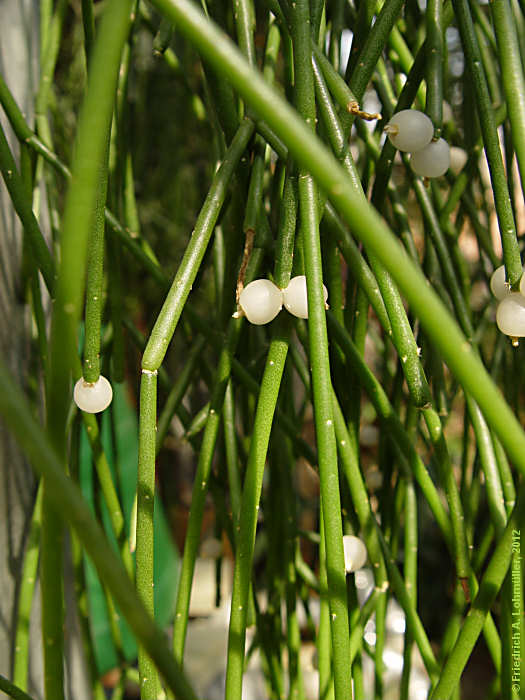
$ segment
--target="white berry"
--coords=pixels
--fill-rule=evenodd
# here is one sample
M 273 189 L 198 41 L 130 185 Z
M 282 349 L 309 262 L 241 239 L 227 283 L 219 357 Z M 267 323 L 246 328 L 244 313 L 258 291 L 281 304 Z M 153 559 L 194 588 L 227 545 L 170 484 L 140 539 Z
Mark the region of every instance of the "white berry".
M 430 143 L 434 133 L 433 123 L 428 116 L 417 110 L 406 109 L 394 114 L 386 126 L 385 130 L 392 144 L 399 150 L 407 152 L 415 152 L 424 148 Z
M 289 284 L 283 291 L 283 296 L 285 308 L 294 315 L 300 318 L 307 319 L 308 315 L 307 286 L 305 276 L 301 275 L 291 279 Z M 323 283 L 324 302 L 326 303 L 328 296 L 328 291 Z
M 511 293 L 511 289 L 506 283 L 505 265 L 502 265 L 496 268 L 491 277 L 490 282 L 490 288 L 494 296 L 499 300 L 501 300 Z
M 416 174 L 425 177 L 438 177 L 444 174 L 450 166 L 450 148 L 448 144 L 444 139 L 440 138 L 439 140 L 431 142 L 423 149 L 411 154 L 410 163 L 412 168 Z
M 76 382 L 73 395 L 76 405 L 82 410 L 88 413 L 98 413 L 104 410 L 110 405 L 113 395 L 111 384 L 104 376 L 100 375 L 97 381 L 93 383 L 88 383 L 82 377 Z
M 346 573 L 355 572 L 363 567 L 367 559 L 367 550 L 362 540 L 357 537 L 349 535 L 345 535 L 343 538 L 343 542 L 345 565 Z
M 247 318 L 252 324 L 260 325 L 268 323 L 274 319 L 278 314 L 282 307 L 283 301 L 283 292 L 273 283 L 267 279 L 259 279 L 253 281 L 243 288 L 239 298 L 239 304 Z
M 501 300 L 507 296 L 512 292 L 510 286 L 506 281 L 506 275 L 505 266 L 503 264 L 494 270 L 490 280 L 490 288 L 493 295 L 499 300 Z M 525 275 L 522 275 L 520 283 L 520 293 L 525 296 Z M 523 269 L 525 273 L 525 265 Z
M 525 298 L 521 293 L 511 292 L 499 302 L 496 314 L 496 322 L 501 332 L 514 338 L 525 337 Z

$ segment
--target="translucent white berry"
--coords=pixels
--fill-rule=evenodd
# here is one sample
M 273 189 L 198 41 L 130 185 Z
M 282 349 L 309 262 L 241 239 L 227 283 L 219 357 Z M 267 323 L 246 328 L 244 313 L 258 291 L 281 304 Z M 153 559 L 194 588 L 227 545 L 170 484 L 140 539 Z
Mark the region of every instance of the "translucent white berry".
M 283 291 L 283 296 L 285 308 L 294 315 L 300 318 L 307 319 L 308 315 L 307 286 L 305 276 L 301 275 L 291 279 L 289 284 Z M 323 286 L 324 300 L 326 304 L 328 296 L 328 291 L 324 284 Z
M 345 565 L 345 569 L 347 573 L 354 572 L 362 568 L 366 562 L 367 558 L 367 550 L 365 545 L 362 540 L 354 536 L 345 535 L 343 538 L 343 542 Z
M 512 292 L 502 299 L 498 305 L 496 315 L 496 322 L 501 332 L 514 338 L 525 337 L 525 297 L 519 293 Z
M 434 134 L 434 128 L 432 122 L 428 116 L 417 110 L 406 109 L 394 114 L 386 126 L 385 130 L 392 144 L 399 150 L 407 152 L 413 152 L 418 151 L 426 147 L 431 141 Z
M 505 266 L 501 265 L 494 271 L 491 277 L 490 282 L 490 288 L 493 295 L 499 300 L 501 300 L 511 293 L 510 287 L 506 284 L 505 271 Z
M 444 139 L 440 138 L 439 140 L 430 143 L 423 149 L 411 154 L 410 163 L 412 168 L 416 174 L 425 177 L 438 177 L 444 174 L 450 166 L 450 148 L 448 144 Z
M 104 376 L 100 375 L 97 381 L 93 383 L 88 383 L 82 377 L 76 382 L 73 395 L 76 405 L 82 410 L 88 413 L 97 413 L 106 409 L 111 404 L 113 393 L 110 382 Z
M 501 300 L 510 294 L 512 291 L 506 280 L 505 267 L 502 265 L 494 270 L 490 280 L 490 288 L 493 295 L 499 300 Z M 525 296 L 525 275 L 522 275 L 520 283 L 520 293 Z M 525 273 L 525 265 L 523 269 Z
M 452 171 L 456 174 L 460 172 L 466 164 L 468 159 L 468 154 L 464 149 L 454 146 L 450 146 L 450 167 Z
M 277 286 L 267 279 L 259 279 L 253 281 L 243 288 L 239 298 L 239 304 L 247 318 L 252 324 L 260 325 L 268 323 L 274 319 L 278 314 L 282 307 L 283 301 L 283 293 Z

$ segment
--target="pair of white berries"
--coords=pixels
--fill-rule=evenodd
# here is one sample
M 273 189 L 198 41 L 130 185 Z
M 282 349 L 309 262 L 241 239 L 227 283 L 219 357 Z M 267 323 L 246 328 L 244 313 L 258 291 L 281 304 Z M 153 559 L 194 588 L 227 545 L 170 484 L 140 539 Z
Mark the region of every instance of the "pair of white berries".
M 394 114 L 384 129 L 391 143 L 400 151 L 411 152 L 410 163 L 415 173 L 424 177 L 438 177 L 444 174 L 450 166 L 450 147 L 444 139 L 433 140 L 434 132 L 434 125 L 428 116 L 417 110 L 406 109 Z
M 520 279 L 520 292 L 513 292 L 506 281 L 505 274 L 505 267 L 502 265 L 496 269 L 492 275 L 490 282 L 490 287 L 493 294 L 499 301 L 496 314 L 496 322 L 501 332 L 509 336 L 513 339 L 513 345 L 518 346 L 517 338 L 521 337 L 525 337 L 525 275 Z
M 82 376 L 75 384 L 73 395 L 74 401 L 80 410 L 89 413 L 98 413 L 103 411 L 110 405 L 113 395 L 112 387 L 108 379 L 100 375 L 97 381 L 93 383 L 86 382 Z
M 299 318 L 308 319 L 308 309 L 306 277 L 302 275 L 292 278 L 285 289 L 281 290 L 274 283 L 267 279 L 259 279 L 253 281 L 244 287 L 239 297 L 239 305 L 250 323 L 260 325 L 268 323 L 276 317 L 282 308 L 283 304 L 288 311 Z M 325 304 L 328 297 L 328 290 L 323 286 Z

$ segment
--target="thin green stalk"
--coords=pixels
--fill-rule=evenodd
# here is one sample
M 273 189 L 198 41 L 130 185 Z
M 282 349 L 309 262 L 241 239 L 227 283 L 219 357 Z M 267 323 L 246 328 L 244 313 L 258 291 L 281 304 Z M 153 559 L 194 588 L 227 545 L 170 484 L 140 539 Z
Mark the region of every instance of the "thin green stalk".
M 469 559 L 467 537 L 465 527 L 465 520 L 458 487 L 456 481 L 443 431 L 443 427 L 440 417 L 432 407 L 423 410 L 424 417 L 435 453 L 448 502 L 454 543 L 454 552 L 456 567 L 456 573 L 459 579 L 467 581 L 471 570 Z
M 424 217 L 428 225 L 428 229 L 438 256 L 444 279 L 449 293 L 452 298 L 458 320 L 463 331 L 467 336 L 468 340 L 471 341 L 474 333 L 470 316 L 470 311 L 463 296 L 451 257 L 448 245 L 441 228 L 429 194 L 421 179 L 413 176 L 413 185 Z
M 52 147 L 51 133 L 47 113 L 50 101 L 54 75 L 60 44 L 64 19 L 68 4 L 67 0 L 58 0 L 48 26 L 45 45 L 41 58 L 39 89 L 35 101 L 35 114 L 36 130 L 41 139 L 48 147 Z
M 407 592 L 415 608 L 417 609 L 418 531 L 417 512 L 417 499 L 413 481 L 411 479 L 406 481 L 404 509 L 405 532 L 404 539 L 404 575 Z M 412 649 L 414 640 L 411 632 L 407 629 L 405 633 L 403 655 L 403 667 L 400 688 L 400 700 L 408 700 L 410 680 Z
M 51 491 L 53 486 L 46 482 L 44 476 L 42 502 L 40 577 L 40 584 L 42 615 L 41 629 L 44 654 L 44 687 L 46 700 L 64 700 L 64 670 L 63 666 L 64 648 L 63 626 L 64 620 L 63 579 L 62 575 L 63 559 L 63 524 L 61 518 L 53 504 Z M 62 454 L 62 463 L 64 463 L 64 455 Z
M 232 0 L 237 33 L 238 44 L 243 53 L 251 66 L 256 66 L 256 61 L 254 40 L 255 18 L 255 9 L 252 0 Z
M 499 225 L 507 278 L 513 289 L 517 289 L 522 273 L 522 269 L 516 230 L 500 148 L 494 113 L 482 64 L 481 57 L 467 0 L 453 0 L 455 12 L 467 64 L 472 82 L 475 87 L 474 91 L 489 169 Z
M 235 422 L 235 411 L 234 392 L 231 379 L 227 387 L 224 400 L 223 413 L 223 423 L 225 448 L 229 490 L 231 512 L 234 529 L 234 538 L 237 539 L 241 500 L 241 493 L 240 472 L 238 459 L 237 440 L 237 436 Z
M 15 700 L 34 700 L 34 698 L 27 693 L 22 689 L 15 684 L 10 681 L 2 675 L 0 675 L 0 689 L 7 695 Z
M 112 530 L 118 545 L 122 560 L 131 579 L 133 575 L 133 563 L 131 557 L 129 543 L 126 533 L 124 517 L 107 458 L 102 445 L 97 419 L 94 414 L 82 412 L 82 417 L 86 430 L 93 455 L 93 459 L 105 503 L 107 507 Z
M 93 0 L 82 0 L 82 18 L 84 33 L 84 47 L 86 55 L 86 61 L 88 64 L 93 45 L 95 36 L 95 29 L 93 7 Z
M 155 477 L 156 434 L 157 386 L 157 372 L 143 369 L 142 373 L 140 394 L 139 433 L 139 448 L 137 494 L 136 562 L 136 589 L 147 611 L 154 617 L 154 565 L 153 556 Z M 139 648 L 139 666 L 141 699 L 146 700 L 156 700 L 159 692 L 159 683 L 157 671 L 153 662 L 141 644 Z
M 176 380 L 173 384 L 166 399 L 161 413 L 158 419 L 156 439 L 156 452 L 159 452 L 166 436 L 173 416 L 181 402 L 191 381 L 195 368 L 197 362 L 205 347 L 206 341 L 203 336 L 199 336 L 195 340 L 188 356 L 181 371 Z
M 400 14 L 403 4 L 402 0 L 386 0 L 383 5 L 359 55 L 356 67 L 351 76 L 348 76 L 348 84 L 351 91 L 355 94 L 358 101 L 362 99 L 380 56 L 384 48 L 392 29 Z
M 107 193 L 108 173 L 108 152 L 105 151 L 99 165 L 99 172 L 97 196 L 88 243 L 85 316 L 85 331 L 83 373 L 84 380 L 89 383 L 95 383 L 100 377 L 100 352 L 103 299 L 104 234 L 105 224 L 104 212 Z
M 467 394 L 466 399 L 470 420 L 474 430 L 479 457 L 485 480 L 487 498 L 490 516 L 495 529 L 496 537 L 500 537 L 505 527 L 507 520 L 507 515 L 501 480 L 491 435 L 487 425 L 478 407 Z
M 432 121 L 436 131 L 435 136 L 440 137 L 442 125 L 443 85 L 443 50 L 444 38 L 443 15 L 443 0 L 428 0 L 425 16 L 426 20 L 426 39 L 425 43 L 426 59 L 426 82 L 427 86 L 426 103 L 426 113 Z
M 224 396 L 231 372 L 231 358 L 237 346 L 242 322 L 238 319 L 231 319 L 226 342 L 220 356 L 199 456 L 192 494 L 192 504 L 187 528 L 177 594 L 176 608 L 173 632 L 173 649 L 175 657 L 181 665 L 183 660 L 191 590 L 195 565 L 200 539 L 204 508 L 217 436 L 219 430 Z
M 274 414 L 288 348 L 287 333 L 277 326 L 269 349 L 257 405 L 242 495 L 233 584 L 229 632 L 226 677 L 226 700 L 240 700 L 242 693 L 242 677 L 244 665 L 244 653 L 249 590 L 250 586 L 255 533 L 265 462 Z
M 294 459 L 290 441 L 283 436 L 278 438 L 283 458 L 283 465 L 285 496 L 284 520 L 285 528 L 285 568 L 284 572 L 285 582 L 286 632 L 289 664 L 288 662 L 289 694 L 290 700 L 305 700 L 303 678 L 300 662 L 301 634 L 297 613 L 297 600 L 298 586 L 294 555 L 295 551 L 297 526 L 296 515 L 296 496 L 293 486 L 293 471 Z
M 515 504 L 516 496 L 516 489 L 514 484 L 513 475 L 506 455 L 498 439 L 492 434 L 492 441 L 497 462 L 500 479 L 504 497 L 505 509 L 508 516 Z
M 164 634 L 154 623 L 137 594 L 120 560 L 107 540 L 103 531 L 92 515 L 77 485 L 64 473 L 63 464 L 45 433 L 33 416 L 33 411 L 25 400 L 19 386 L 14 383 L 12 375 L 0 359 L 0 380 L 3 390 L 0 394 L 0 413 L 36 472 L 44 476 L 49 485 L 48 496 L 53 509 L 68 523 L 73 527 L 80 541 L 96 567 L 99 575 L 112 594 L 118 607 L 138 639 L 153 659 L 175 696 L 183 700 L 197 700 L 195 695 L 166 643 Z
M 111 355 L 110 375 L 113 383 L 122 384 L 125 380 L 125 345 L 123 325 L 123 319 L 124 297 L 122 272 L 121 249 L 114 238 L 110 238 L 107 242 L 108 262 L 108 290 L 110 319 L 112 332 Z
M 163 306 L 152 331 L 142 359 L 142 368 L 152 370 L 157 370 L 162 362 L 195 279 L 227 193 L 229 182 L 254 130 L 253 122 L 245 119 L 241 124 L 221 165 L 215 176 L 198 218 L 191 238 Z
M 321 500 L 325 531 L 328 594 L 330 609 L 335 697 L 343 698 L 351 684 L 351 671 L 348 665 L 349 645 L 348 617 L 342 534 L 340 495 L 337 474 L 337 449 L 333 421 L 332 394 L 322 277 L 322 265 L 317 208 L 317 189 L 311 174 L 305 169 L 299 171 L 298 183 L 299 207 L 307 287 L 308 312 L 309 351 L 311 365 L 313 404 L 319 467 Z M 314 130 L 316 115 L 313 75 L 311 60 L 310 11 L 308 0 L 299 0 L 292 8 L 292 33 L 294 52 L 295 86 L 295 99 L 297 107 L 308 129 Z
M 511 128 L 513 145 L 516 153 L 522 186 L 522 192 L 525 193 L 525 81 L 515 22 L 509 0 L 495 0 L 490 5 L 498 47 L 498 55 L 501 68 L 501 74 Z
M 70 532 L 72 562 L 74 579 L 74 588 L 76 607 L 80 630 L 80 636 L 88 673 L 93 691 L 94 700 L 104 700 L 105 696 L 96 664 L 94 649 L 92 642 L 90 627 L 86 581 L 85 558 L 82 546 L 75 532 Z M 78 414 L 73 426 L 71 441 L 71 449 L 70 472 L 72 480 L 78 483 L 79 471 L 80 416 Z
M 40 24 L 39 28 L 40 42 L 40 50 L 43 54 L 46 51 L 48 42 L 49 30 L 51 23 L 53 8 L 53 4 L 52 0 L 42 0 L 39 7 L 40 13 Z
M 326 553 L 326 543 L 322 503 L 319 515 L 320 525 L 319 566 L 320 610 L 320 617 L 316 640 L 319 672 L 319 696 L 324 700 L 335 700 L 333 665 L 333 656 L 330 617 L 330 605 L 328 589 Z
M 35 500 L 30 530 L 28 535 L 20 584 L 18 603 L 18 608 L 16 616 L 17 621 L 14 646 L 13 683 L 22 690 L 27 691 L 29 663 L 29 635 L 32 604 L 37 575 L 42 511 L 42 482 L 40 482 Z

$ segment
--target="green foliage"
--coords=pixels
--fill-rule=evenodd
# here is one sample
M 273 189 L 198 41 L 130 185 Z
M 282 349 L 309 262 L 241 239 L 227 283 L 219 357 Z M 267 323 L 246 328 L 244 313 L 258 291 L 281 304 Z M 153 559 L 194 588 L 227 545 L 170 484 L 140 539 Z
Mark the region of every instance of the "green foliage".
M 389 602 L 396 599 L 406 619 L 399 698 L 411 699 L 412 649 L 418 647 L 433 700 L 463 697 L 459 680 L 476 652 L 490 658 L 493 682 L 476 697 L 519 698 L 512 652 L 523 625 L 519 536 L 524 514 L 523 351 L 496 331 L 489 279 L 502 256 L 509 285 L 517 292 L 522 272 L 519 236 L 523 227 L 523 8 L 511 0 L 495 0 L 491 7 L 455 1 L 361 3 L 274 0 L 203 3 L 203 11 L 188 0 L 152 0 L 152 8 L 137 2 L 83 0 L 78 16 L 61 1 L 48 16 L 42 8 L 42 72 L 35 125 L 27 124 L 9 92 L 9 74 L 0 79 L 0 103 L 23 149 L 20 173 L 0 131 L 0 167 L 24 231 L 26 300 L 34 318 L 32 362 L 46 388 L 46 428 L 34 422 L 35 378 L 28 385 L 29 402 L 0 367 L 0 411 L 43 482 L 41 554 L 43 625 L 47 700 L 63 697 L 61 551 L 64 526 L 72 528 L 77 600 L 94 695 L 101 696 L 100 673 L 118 664 L 125 679 L 137 654 L 142 697 L 195 697 L 184 673 L 190 602 L 206 513 L 234 569 L 226 671 L 226 700 L 241 700 L 247 628 L 254 623 L 269 697 L 311 698 L 300 653 L 308 637 L 318 645 L 320 698 L 344 699 L 353 683 L 356 697 L 391 697 L 387 665 Z M 422 109 L 453 148 L 451 169 L 442 177 L 426 183 L 413 172 L 408 154 L 398 155 L 382 131 L 392 114 L 406 108 Z M 263 276 L 284 289 L 295 274 L 306 274 L 309 320 L 296 319 L 284 311 L 268 326 L 253 326 L 239 313 L 238 296 L 247 282 Z M 24 632 L 40 517 L 40 501 L 35 513 L 20 606 L 15 686 L 0 678 L 11 697 L 27 689 L 27 639 Z M 102 418 L 75 413 L 70 391 L 82 368 L 85 381 L 93 384 L 101 372 L 113 382 L 115 401 Z M 345 575 L 342 535 L 354 533 L 365 541 L 376 587 L 361 607 L 354 574 Z M 180 565 L 166 527 L 188 507 L 187 526 L 172 533 L 182 547 Z M 320 622 L 299 626 L 298 611 L 320 600 Z M 363 673 L 366 656 L 374 661 L 373 689 Z M 172 652 L 158 629 L 173 625 Z M 82 321 L 87 328 L 82 357 L 76 349 Z M 373 612 L 375 644 L 363 632 Z M 43 186 L 48 207 L 34 205 Z M 43 316 L 52 298 L 50 332 Z M 328 311 L 323 300 L 323 281 L 329 290 Z

